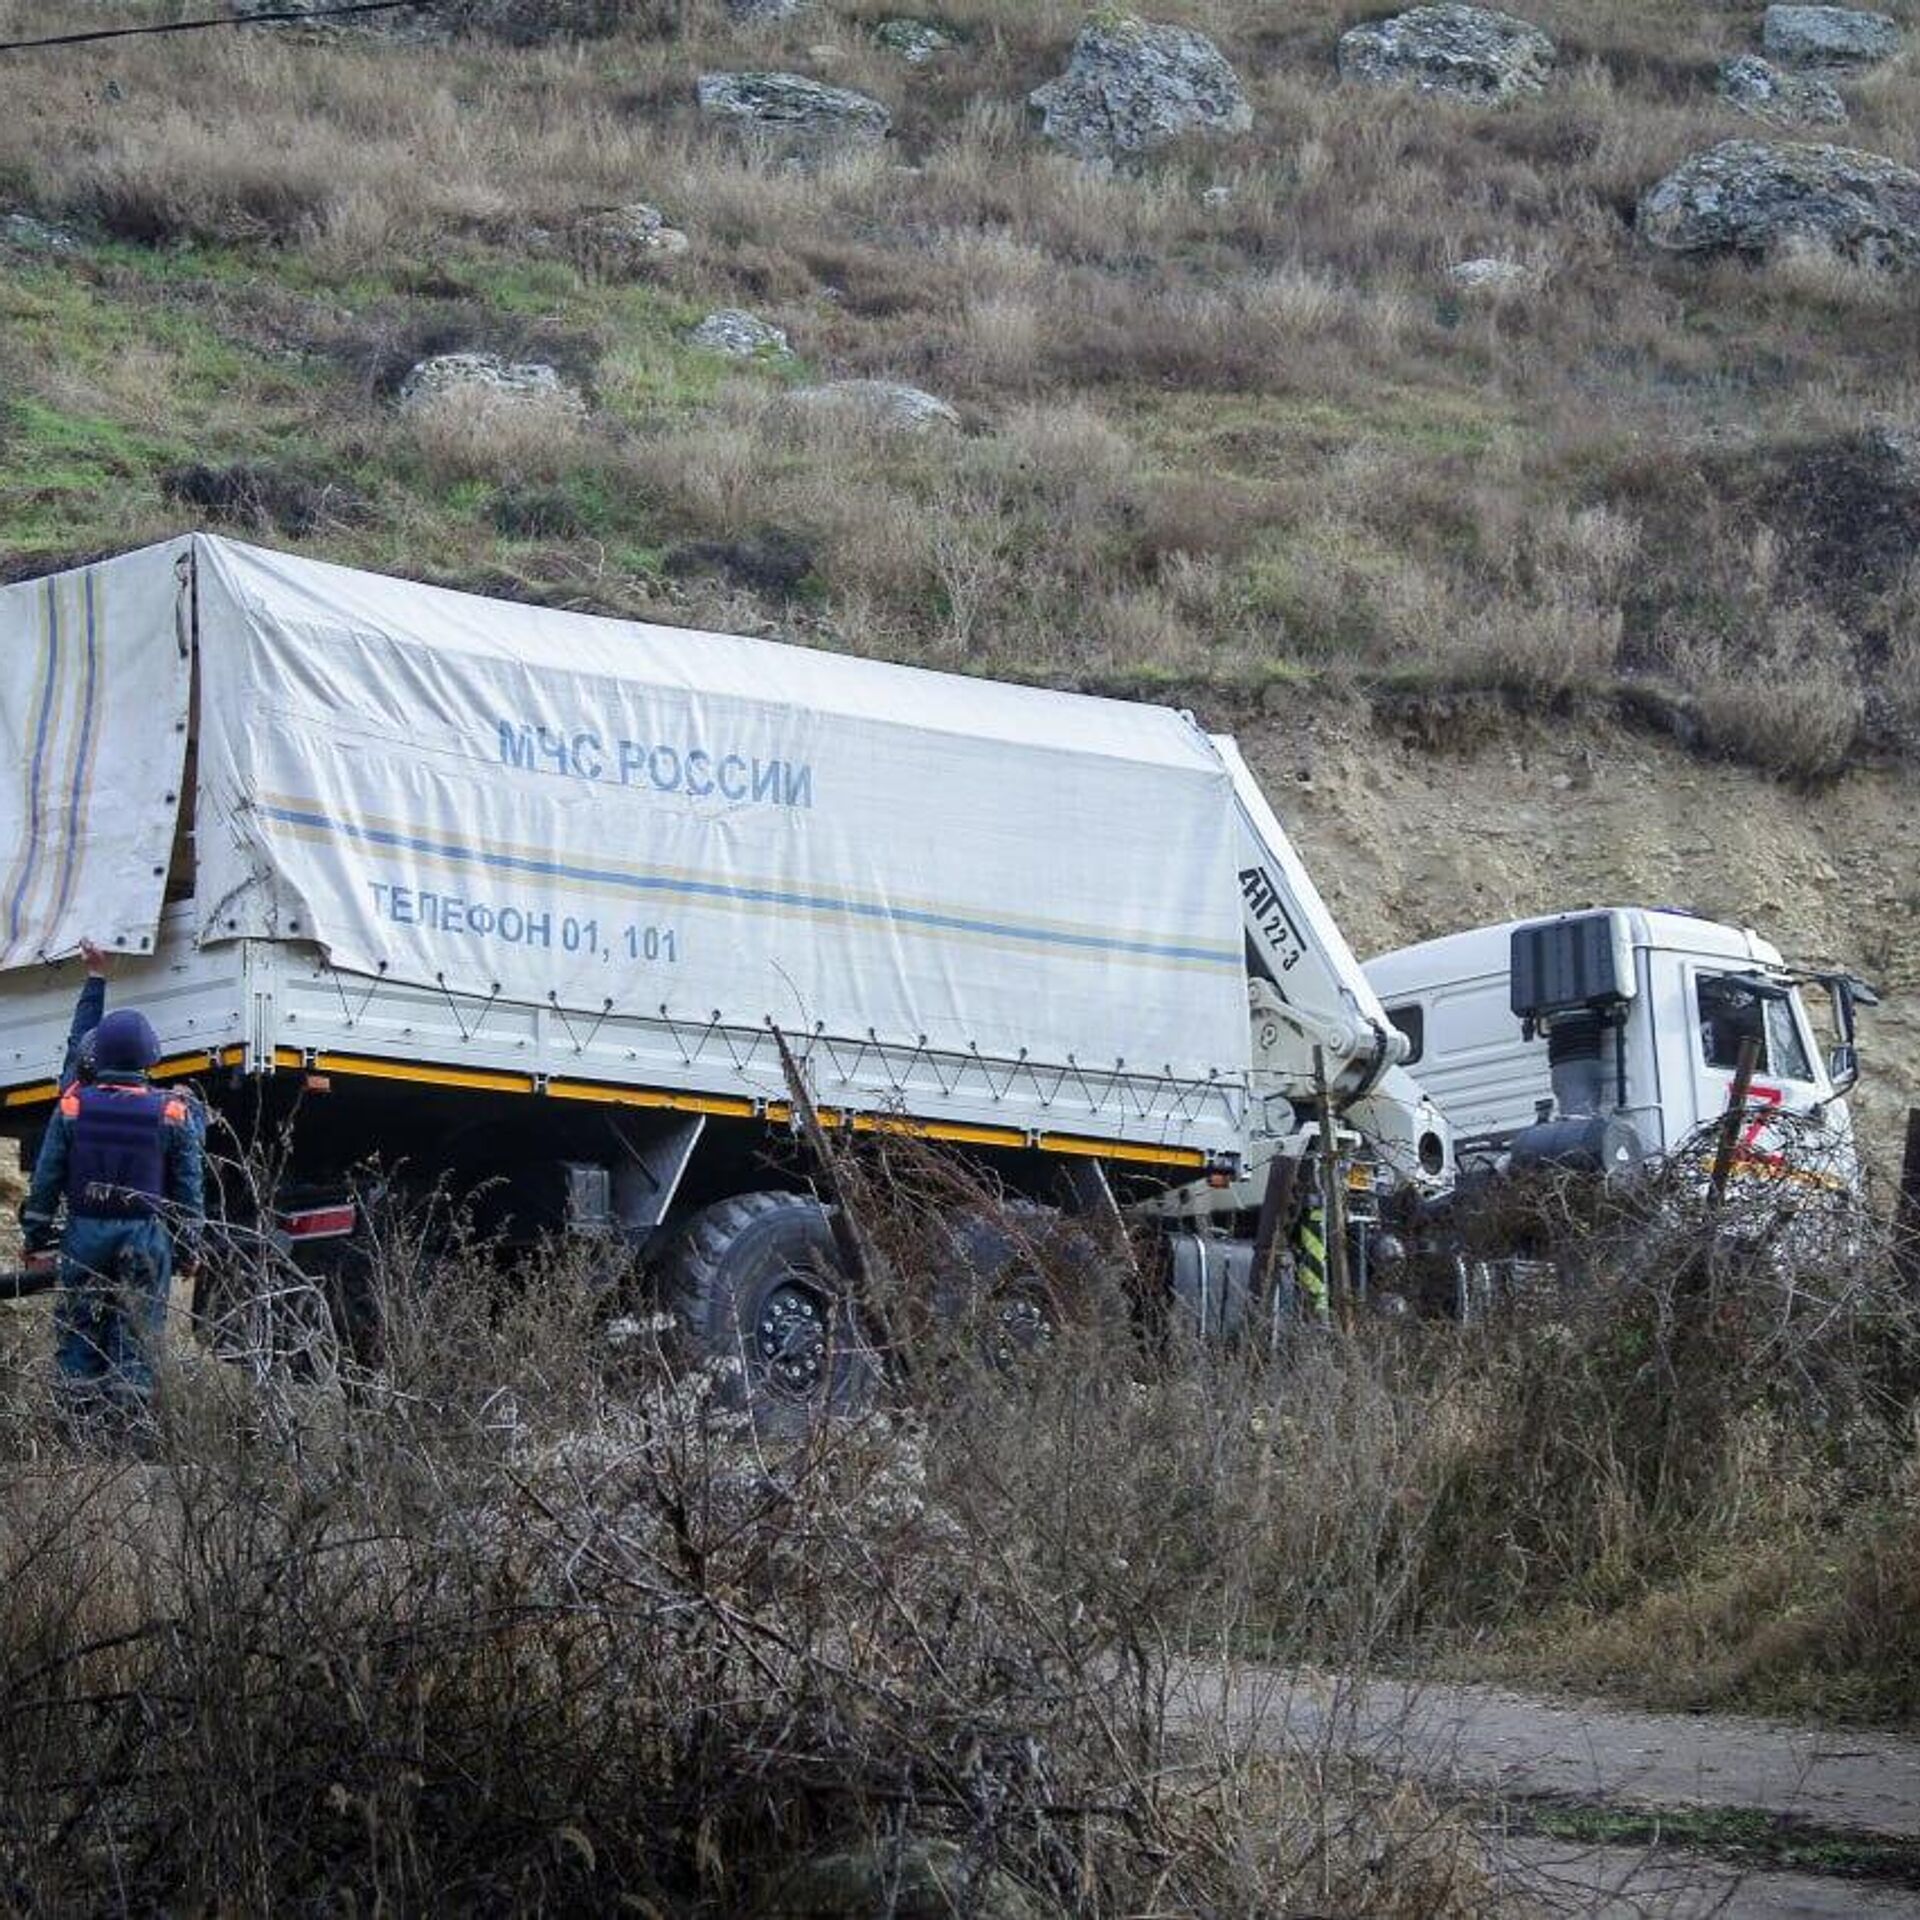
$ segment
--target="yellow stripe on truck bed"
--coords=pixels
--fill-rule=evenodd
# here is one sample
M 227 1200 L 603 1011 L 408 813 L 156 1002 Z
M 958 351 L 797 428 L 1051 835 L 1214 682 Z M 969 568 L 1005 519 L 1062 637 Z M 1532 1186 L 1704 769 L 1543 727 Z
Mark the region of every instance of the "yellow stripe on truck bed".
M 571 1079 L 538 1080 L 529 1073 L 418 1064 L 367 1056 L 325 1053 L 308 1056 L 296 1048 L 276 1047 L 271 1060 L 275 1069 L 373 1078 L 426 1086 L 526 1095 L 541 1093 L 556 1099 L 734 1118 L 763 1118 L 771 1125 L 787 1125 L 793 1117 L 790 1103 Z M 1211 1163 L 1203 1151 L 1066 1134 L 1030 1134 L 1022 1129 L 987 1124 L 938 1121 L 891 1113 L 848 1112 L 823 1106 L 816 1111 L 823 1126 L 871 1134 L 891 1134 L 946 1143 L 1101 1158 L 1168 1167 L 1203 1168 Z M 231 1047 L 169 1057 L 154 1068 L 154 1078 L 177 1077 L 246 1062 L 245 1048 Z M 44 1080 L 0 1093 L 0 1107 L 17 1108 L 52 1101 L 59 1091 L 56 1082 Z
M 567 1080 L 548 1080 L 545 1092 L 554 1098 L 734 1117 L 752 1118 L 757 1110 L 753 1100 L 703 1095 L 612 1084 Z

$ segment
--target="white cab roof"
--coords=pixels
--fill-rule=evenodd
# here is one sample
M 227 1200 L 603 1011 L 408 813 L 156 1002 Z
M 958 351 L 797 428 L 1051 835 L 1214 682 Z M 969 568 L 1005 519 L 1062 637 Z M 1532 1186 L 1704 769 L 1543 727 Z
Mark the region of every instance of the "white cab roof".
M 1518 928 L 1542 924 L 1572 914 L 1529 917 L 1463 931 L 1384 953 L 1364 962 L 1367 977 L 1385 1002 L 1445 982 L 1504 975 L 1510 966 L 1511 935 Z M 1764 967 L 1779 967 L 1783 961 L 1778 949 L 1755 932 L 1677 910 L 1615 907 L 1573 910 L 1578 913 L 1611 912 L 1626 915 L 1634 946 Z

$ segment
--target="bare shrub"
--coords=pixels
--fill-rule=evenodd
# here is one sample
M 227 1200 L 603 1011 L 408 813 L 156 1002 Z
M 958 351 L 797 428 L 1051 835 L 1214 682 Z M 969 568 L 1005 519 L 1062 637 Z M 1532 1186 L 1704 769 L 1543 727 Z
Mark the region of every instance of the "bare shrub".
M 182 119 L 162 128 L 150 141 L 130 140 L 102 153 L 67 179 L 60 195 L 67 206 L 117 238 L 158 246 L 182 239 L 287 242 L 323 229 L 340 203 L 343 182 L 335 152 L 263 150 L 207 126 Z
M 1852 666 L 1850 640 L 1837 624 L 1811 607 L 1760 611 L 1756 630 L 1742 642 L 1719 639 L 1680 646 L 1681 678 L 1694 687 L 1703 735 L 1711 747 L 1794 781 L 1814 785 L 1834 779 L 1850 765 L 1866 714 L 1865 695 Z
M 1730 1551 L 1758 1562 L 1840 1534 L 1835 1636 L 1819 1651 L 1777 1637 L 1723 1686 L 1883 1679 L 1851 1696 L 1883 1712 L 1911 1673 L 1912 1399 L 1920 1341 L 1870 1230 L 1822 1186 L 1743 1176 L 1717 1209 L 1702 1198 L 1695 1149 L 1634 1190 L 1516 1186 L 1452 1223 L 1482 1309 L 1469 1325 L 1382 1322 L 1223 1349 L 1198 1346 L 1160 1311 L 1152 1248 L 1009 1198 L 952 1160 L 885 1136 L 815 1166 L 868 1261 L 858 1306 L 889 1375 L 876 1409 L 773 1442 L 721 1406 L 724 1359 L 690 1368 L 643 1298 L 608 1337 L 606 1248 L 588 1242 L 512 1257 L 434 1208 L 375 1210 L 367 1277 L 384 1312 L 377 1366 L 356 1358 L 304 1312 L 301 1278 L 269 1241 L 232 1233 L 215 1359 L 177 1327 L 153 1457 L 136 1461 L 51 1441 L 44 1367 L 18 1360 L 0 1379 L 0 1757 L 9 1785 L 0 1856 L 18 1898 L 36 1906 L 368 1904 L 757 1909 L 823 1874 L 933 1877 L 960 1907 L 1034 1899 L 1055 1910 L 1484 1914 L 1498 1910 L 1478 1843 L 1448 1811 L 1381 1779 L 1392 1753 L 1248 1752 L 1195 1688 L 1193 1661 L 1251 1645 L 1346 1666 L 1574 1611 L 1596 1621 L 1643 1610 Z M 270 1164 L 222 1174 L 264 1186 Z
M 326 1383 L 213 1366 L 179 1336 L 158 1452 L 142 1464 L 57 1451 L 10 1478 L 0 1518 L 0 1744 L 10 1786 L 0 1856 L 20 1897 L 54 1907 L 140 1900 L 270 1907 L 350 1894 L 358 1903 L 757 1909 L 803 1878 L 935 1876 L 962 1910 L 1026 1900 L 1094 1916 L 1162 1904 L 1236 1912 L 1271 1910 L 1310 1886 L 1322 1911 L 1380 1912 L 1382 1840 L 1408 1859 L 1393 1911 L 1487 1912 L 1477 1846 L 1418 1795 L 1382 1795 L 1349 1772 L 1199 1746 L 1187 1721 L 1176 1768 L 1158 1613 L 1183 1606 L 1202 1535 L 1182 1526 L 1183 1551 L 1130 1562 L 1101 1518 L 1108 1490 L 1072 1462 L 1092 1439 L 1096 1474 L 1135 1442 L 1160 1441 L 1139 1496 L 1160 1500 L 1203 1463 L 1183 1414 L 1206 1412 L 1204 1386 L 1184 1379 L 1140 1417 L 1114 1342 L 1067 1348 L 1026 1387 L 999 1367 L 958 1364 L 923 1415 L 870 1416 L 770 1452 L 715 1406 L 713 1375 L 678 1371 L 644 1318 L 611 1351 L 595 1341 L 589 1267 L 563 1253 L 509 1270 L 485 1245 L 443 1247 L 427 1267 L 387 1239 L 386 1354 L 347 1404 Z M 39 1388 L 6 1381 L 7 1440 L 31 1431 Z M 1218 1411 L 1204 1430 L 1234 1443 Z
M 438 483 L 473 477 L 551 479 L 580 462 L 591 442 L 578 405 L 564 396 L 504 395 L 477 388 L 450 391 L 409 408 L 403 430 Z

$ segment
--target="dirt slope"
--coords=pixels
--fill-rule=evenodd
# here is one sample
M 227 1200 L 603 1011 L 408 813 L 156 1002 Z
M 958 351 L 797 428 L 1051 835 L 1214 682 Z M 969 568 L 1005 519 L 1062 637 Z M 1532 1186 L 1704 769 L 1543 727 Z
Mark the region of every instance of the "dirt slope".
M 1493 728 L 1468 711 L 1436 725 L 1370 718 L 1361 706 L 1314 702 L 1280 714 L 1207 716 L 1233 726 L 1341 924 L 1363 956 L 1449 930 L 1526 913 L 1616 902 L 1678 905 L 1756 928 L 1794 958 L 1851 965 L 1886 995 L 1863 1031 L 1863 1080 L 1854 1106 L 1883 1177 L 1895 1171 L 1906 1108 L 1920 1102 L 1920 779 L 1910 772 L 1863 770 L 1812 796 L 1601 720 L 1507 721 Z

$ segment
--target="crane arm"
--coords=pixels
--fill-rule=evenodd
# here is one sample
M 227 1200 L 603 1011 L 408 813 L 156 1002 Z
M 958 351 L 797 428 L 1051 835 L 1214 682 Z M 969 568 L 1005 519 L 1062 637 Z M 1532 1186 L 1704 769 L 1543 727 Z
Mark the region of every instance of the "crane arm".
M 1209 738 L 1231 777 L 1242 830 L 1238 869 L 1251 978 L 1271 992 L 1256 997 L 1269 1019 L 1294 1030 L 1299 1042 L 1272 1047 L 1267 1064 L 1305 1096 L 1313 1094 L 1313 1048 L 1322 1049 L 1328 1081 L 1337 1105 L 1343 1106 L 1370 1093 L 1409 1050 L 1407 1038 L 1395 1029 L 1292 843 L 1230 736 L 1214 735 Z

